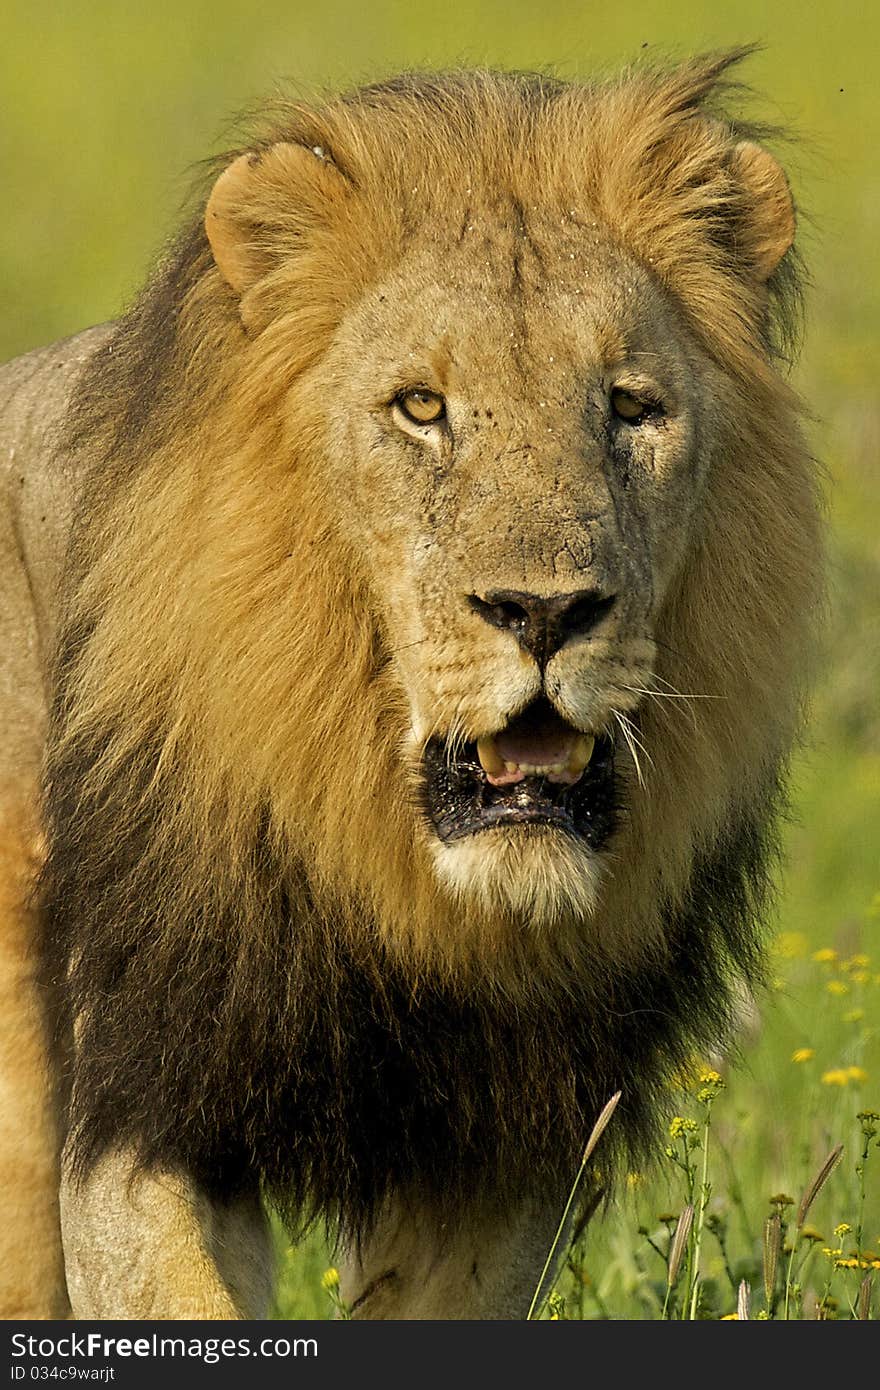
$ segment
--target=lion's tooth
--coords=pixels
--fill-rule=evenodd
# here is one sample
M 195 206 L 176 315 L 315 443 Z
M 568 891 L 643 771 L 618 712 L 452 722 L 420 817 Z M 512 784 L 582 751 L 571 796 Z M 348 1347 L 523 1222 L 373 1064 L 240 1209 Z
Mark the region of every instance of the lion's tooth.
M 589 763 L 595 747 L 595 737 L 590 734 L 580 733 L 574 741 L 569 756 L 566 771 L 581 773 Z
M 496 776 L 505 770 L 506 764 L 497 751 L 494 736 L 485 736 L 477 740 L 477 750 L 480 763 L 483 768 L 489 775 Z M 512 769 L 508 766 L 507 771 Z

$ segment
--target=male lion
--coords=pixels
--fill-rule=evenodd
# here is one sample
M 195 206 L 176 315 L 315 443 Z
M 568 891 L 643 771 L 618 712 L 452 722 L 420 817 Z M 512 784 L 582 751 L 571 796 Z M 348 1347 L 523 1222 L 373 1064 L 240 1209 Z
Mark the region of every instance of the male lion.
M 5 371 L 2 742 L 4 1020 L 3 1309 L 9 1315 L 103 1317 L 253 1317 L 265 1314 L 272 1283 L 262 1193 L 298 1222 L 319 1216 L 340 1235 L 344 1295 L 359 1317 L 523 1317 L 589 1131 L 607 1097 L 622 1090 L 601 1166 L 649 1141 L 671 1071 L 724 1037 L 741 984 L 760 972 L 760 916 L 785 760 L 796 730 L 822 577 L 816 477 L 777 358 L 792 294 L 793 203 L 778 163 L 720 104 L 724 74 L 739 52 L 588 86 L 486 71 L 404 76 L 319 107 L 289 106 L 219 173 L 201 212 L 126 318 L 12 363 Z

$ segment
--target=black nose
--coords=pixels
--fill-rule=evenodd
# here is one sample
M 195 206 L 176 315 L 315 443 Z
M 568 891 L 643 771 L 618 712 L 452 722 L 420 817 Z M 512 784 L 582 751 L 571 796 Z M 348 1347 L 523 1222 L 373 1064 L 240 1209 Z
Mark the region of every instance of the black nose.
M 587 590 L 546 598 L 525 592 L 503 590 L 487 593 L 484 597 L 469 595 L 468 600 L 473 609 L 490 625 L 511 632 L 523 648 L 532 655 L 542 669 L 556 652 L 571 638 L 590 632 L 615 603 L 615 595 L 607 595 L 595 590 Z

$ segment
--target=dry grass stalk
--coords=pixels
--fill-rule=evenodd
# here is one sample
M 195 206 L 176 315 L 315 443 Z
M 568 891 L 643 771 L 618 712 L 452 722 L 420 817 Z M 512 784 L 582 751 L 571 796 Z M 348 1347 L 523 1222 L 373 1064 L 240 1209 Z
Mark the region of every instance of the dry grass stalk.
M 766 1304 L 769 1311 L 775 1289 L 778 1263 L 781 1241 L 781 1221 L 778 1211 L 765 1220 L 763 1231 L 763 1271 L 764 1289 Z
M 867 1274 L 862 1280 L 860 1285 L 857 1306 L 857 1316 L 858 1320 L 868 1320 L 870 1317 L 870 1310 L 872 1286 L 873 1279 L 871 1274 Z
M 737 1300 L 737 1319 L 745 1321 L 750 1319 L 751 1291 L 750 1286 L 746 1280 L 742 1280 L 739 1285 Z
M 686 1249 L 694 1217 L 694 1205 L 688 1204 L 683 1210 L 677 1222 L 670 1250 L 667 1277 L 667 1284 L 670 1289 L 676 1284 L 683 1256 Z
M 796 1226 L 799 1231 L 803 1226 L 812 1204 L 840 1160 L 844 1148 L 843 1144 L 838 1144 L 827 1156 L 810 1185 L 805 1190 L 798 1208 L 796 1220 Z

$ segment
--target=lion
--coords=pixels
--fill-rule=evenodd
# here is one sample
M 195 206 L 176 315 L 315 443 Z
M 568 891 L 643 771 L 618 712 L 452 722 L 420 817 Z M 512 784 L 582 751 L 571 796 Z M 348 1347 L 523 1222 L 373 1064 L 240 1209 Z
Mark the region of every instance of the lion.
M 267 1203 L 298 1229 L 322 1220 L 338 1241 L 343 1297 L 357 1318 L 525 1317 L 592 1125 L 611 1095 L 622 1097 L 601 1145 L 602 1174 L 651 1148 L 674 1073 L 697 1051 L 723 1046 L 744 986 L 757 986 L 788 756 L 801 727 L 823 585 L 819 483 L 785 371 L 798 297 L 794 200 L 765 136 L 728 113 L 735 51 L 583 85 L 482 69 L 405 75 L 317 105 L 284 103 L 213 169 L 198 211 L 128 314 L 5 368 L 2 739 L 4 1032 L 3 1304 L 6 1317 L 251 1318 L 266 1316 L 273 1286 Z

